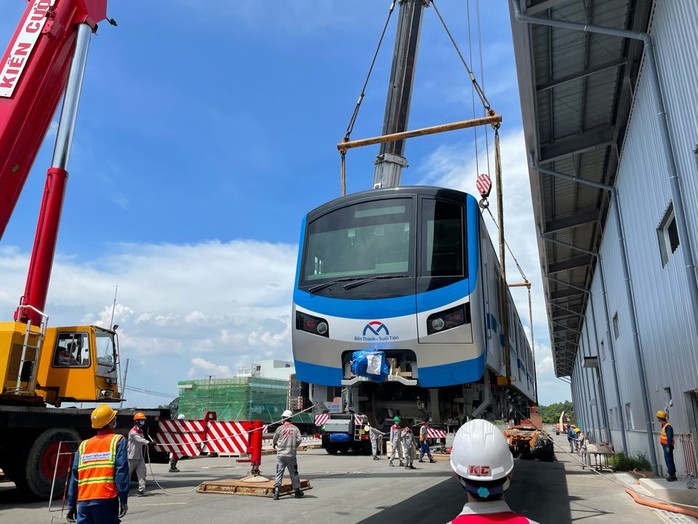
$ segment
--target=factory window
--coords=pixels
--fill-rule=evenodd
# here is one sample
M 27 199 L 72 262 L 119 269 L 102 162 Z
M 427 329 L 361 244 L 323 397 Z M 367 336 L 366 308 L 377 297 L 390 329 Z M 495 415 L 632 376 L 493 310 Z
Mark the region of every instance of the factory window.
M 670 258 L 680 244 L 678 232 L 673 208 L 673 204 L 670 203 L 657 229 L 658 240 L 662 266 L 666 266 Z
M 631 408 L 631 404 L 626 402 L 625 407 L 626 417 L 627 421 L 627 425 L 629 430 L 634 428 L 632 413 Z
M 619 328 L 618 313 L 615 313 L 615 314 L 612 320 L 614 334 L 614 338 L 618 340 L 619 334 Z

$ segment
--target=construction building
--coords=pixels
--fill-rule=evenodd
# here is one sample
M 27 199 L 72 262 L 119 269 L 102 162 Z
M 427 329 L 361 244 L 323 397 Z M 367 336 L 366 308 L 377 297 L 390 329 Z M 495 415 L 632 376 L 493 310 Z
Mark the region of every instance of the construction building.
M 295 369 L 290 361 L 266 360 L 255 363 L 252 367 L 239 368 L 237 376 L 229 378 L 210 378 L 195 380 L 178 381 L 179 397 L 178 412 L 184 414 L 190 420 L 203 419 L 204 413 L 211 411 L 216 412 L 218 420 L 261 420 L 265 422 L 274 422 L 280 420 L 282 412 L 287 409 L 297 412 L 310 406 L 307 397 L 308 386 L 295 380 Z M 309 414 L 293 418 L 297 422 L 310 422 L 312 417 Z

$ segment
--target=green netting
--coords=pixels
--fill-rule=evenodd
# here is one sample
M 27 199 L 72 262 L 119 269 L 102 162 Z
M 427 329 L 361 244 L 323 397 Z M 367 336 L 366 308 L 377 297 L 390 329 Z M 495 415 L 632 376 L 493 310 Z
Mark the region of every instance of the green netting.
M 201 419 L 207 411 L 215 411 L 219 420 L 261 420 L 267 422 L 272 422 L 280 419 L 282 413 L 286 408 L 288 400 L 289 384 L 288 380 L 283 380 L 253 377 L 236 377 L 238 378 L 207 380 L 188 380 L 178 382 L 180 392 L 178 413 L 182 413 L 190 420 Z M 293 419 L 297 422 L 312 422 L 312 415 L 302 415 Z

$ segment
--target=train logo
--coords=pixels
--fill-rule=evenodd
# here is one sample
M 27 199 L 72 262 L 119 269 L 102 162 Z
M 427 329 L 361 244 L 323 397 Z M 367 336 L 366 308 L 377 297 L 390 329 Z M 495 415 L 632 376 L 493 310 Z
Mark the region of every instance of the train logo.
M 379 321 L 371 321 L 364 326 L 362 336 L 355 336 L 354 339 L 357 342 L 382 342 L 399 340 L 399 336 L 391 335 L 387 325 Z
M 367 324 L 364 328 L 363 332 L 363 336 L 367 336 L 367 332 L 371 333 L 375 336 L 380 336 L 381 331 L 387 336 L 391 335 L 390 334 L 387 326 L 379 321 L 372 321 Z

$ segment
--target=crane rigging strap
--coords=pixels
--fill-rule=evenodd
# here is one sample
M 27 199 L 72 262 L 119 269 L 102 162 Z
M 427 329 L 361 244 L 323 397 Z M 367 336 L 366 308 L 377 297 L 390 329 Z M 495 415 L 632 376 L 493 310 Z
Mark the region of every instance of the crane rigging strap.
M 486 111 L 489 111 L 491 108 L 490 104 L 483 90 L 478 83 L 473 72 L 468 65 L 464 58 L 444 20 L 439 10 L 438 9 L 434 0 L 432 0 L 432 5 L 456 51 L 470 78 L 474 88 L 478 95 Z
M 392 14 L 397 0 L 392 0 L 389 10 L 379 41 L 366 77 L 362 89 L 361 93 L 356 103 L 353 113 L 351 117 L 345 134 L 344 141 L 349 141 L 352 132 L 356 121 L 361 104 L 365 95 L 365 91 L 373 69 L 380 49 Z

